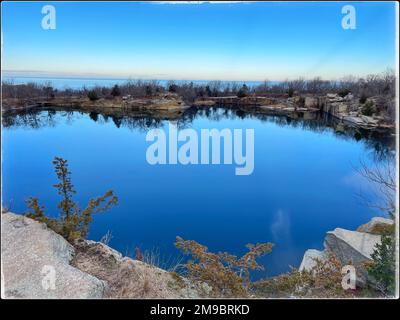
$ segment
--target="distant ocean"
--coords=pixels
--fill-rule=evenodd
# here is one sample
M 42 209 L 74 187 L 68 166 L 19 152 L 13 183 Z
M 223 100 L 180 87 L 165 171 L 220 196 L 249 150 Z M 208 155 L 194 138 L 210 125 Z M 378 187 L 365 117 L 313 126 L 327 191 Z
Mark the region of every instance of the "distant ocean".
M 57 89 L 63 89 L 67 88 L 74 89 L 80 89 L 84 87 L 89 88 L 96 86 L 105 86 L 109 87 L 117 84 L 119 85 L 124 83 L 129 79 L 101 78 L 73 78 L 39 77 L 31 77 L 11 76 L 3 75 L 2 81 L 11 81 L 15 84 L 25 84 L 31 82 L 39 84 L 45 84 L 50 83 L 51 86 Z M 262 83 L 262 81 L 221 81 L 224 82 L 235 82 L 240 85 L 245 84 L 249 86 L 254 86 L 258 85 Z M 203 80 L 194 80 L 192 81 L 194 84 L 203 85 L 208 83 L 211 81 Z M 174 80 L 175 84 L 186 83 L 191 82 L 191 80 Z M 157 80 L 161 85 L 166 86 L 169 80 Z M 278 81 L 270 81 L 269 84 L 273 84 L 278 83 Z

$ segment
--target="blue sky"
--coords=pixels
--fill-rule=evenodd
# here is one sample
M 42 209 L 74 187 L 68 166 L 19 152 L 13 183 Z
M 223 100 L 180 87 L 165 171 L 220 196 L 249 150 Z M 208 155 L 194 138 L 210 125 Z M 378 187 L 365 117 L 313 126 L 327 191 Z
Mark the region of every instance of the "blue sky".
M 40 2 L 28 3 L 2 2 L 2 20 L 3 52 L 2 67 L 7 73 L 118 77 L 199 80 L 282 80 L 288 78 L 321 76 L 326 79 L 336 79 L 349 74 L 361 76 L 384 71 L 388 67 L 395 68 L 396 54 L 396 14 L 397 6 L 395 2 L 341 2 L 322 3 L 281 2 L 170 4 L 131 2 L 94 2 L 90 3 L 68 2 Z M 44 30 L 41 26 L 42 16 L 41 9 L 44 4 L 53 4 L 56 10 L 56 30 Z M 341 25 L 342 15 L 341 8 L 346 4 L 352 4 L 356 10 L 356 30 L 344 30 Z

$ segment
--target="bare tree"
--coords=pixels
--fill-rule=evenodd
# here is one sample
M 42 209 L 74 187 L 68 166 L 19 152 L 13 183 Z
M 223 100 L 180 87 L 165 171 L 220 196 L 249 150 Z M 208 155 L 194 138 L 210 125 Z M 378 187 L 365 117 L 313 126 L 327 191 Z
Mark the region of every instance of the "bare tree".
M 364 202 L 368 207 L 377 209 L 386 213 L 393 219 L 395 218 L 396 206 L 396 192 L 397 184 L 396 173 L 391 159 L 381 162 L 379 166 L 376 162 L 372 167 L 367 166 L 364 162 L 361 161 L 361 167 L 356 169 L 359 174 L 373 185 L 375 198 L 379 199 L 379 203 L 372 202 L 364 195 L 360 193 L 359 195 Z

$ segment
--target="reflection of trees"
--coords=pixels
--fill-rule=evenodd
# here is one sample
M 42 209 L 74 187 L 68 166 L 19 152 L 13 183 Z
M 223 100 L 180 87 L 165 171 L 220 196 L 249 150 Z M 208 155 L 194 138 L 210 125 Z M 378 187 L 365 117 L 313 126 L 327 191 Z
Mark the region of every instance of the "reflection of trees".
M 395 158 L 395 144 L 394 146 L 395 141 L 393 141 L 393 143 L 389 142 L 389 145 L 384 144 L 384 143 L 372 140 L 365 140 L 366 148 L 370 153 L 374 161 L 378 162 L 389 159 Z
M 42 112 L 38 110 L 31 110 L 23 112 L 2 114 L 2 123 L 3 127 L 8 128 L 17 127 L 21 127 L 33 129 L 37 129 L 45 127 L 53 127 L 57 124 L 56 117 L 56 112 L 52 110 L 46 111 L 47 112 Z
M 111 116 L 112 119 L 116 127 L 119 128 L 121 127 L 123 117 L 117 116 Z
M 150 117 L 141 117 L 137 118 L 133 117 L 124 117 L 121 122 L 121 125 L 131 130 L 133 130 L 148 131 L 148 130 L 162 127 L 163 124 L 161 120 L 152 118 Z
M 271 122 L 279 126 L 284 127 L 288 126 L 299 129 L 321 133 L 329 132 L 341 139 L 357 141 L 363 141 L 364 145 L 374 159 L 380 161 L 393 156 L 395 152 L 395 139 L 391 132 L 358 128 L 345 125 L 336 119 L 327 114 L 316 114 L 306 117 L 302 113 L 286 115 L 277 115 L 261 113 L 254 109 L 250 110 L 239 108 L 223 108 L 215 107 L 199 108 L 191 107 L 184 112 L 178 119 L 174 119 L 177 123 L 179 129 L 191 127 L 195 119 L 204 118 L 213 121 L 247 119 L 256 119 L 262 122 Z M 36 129 L 44 127 L 53 127 L 62 120 L 71 123 L 76 119 L 77 115 L 87 116 L 92 120 L 100 124 L 104 124 L 110 121 L 118 128 L 124 127 L 133 130 L 147 131 L 151 129 L 162 127 L 169 118 L 157 118 L 152 115 L 132 112 L 128 114 L 107 114 L 99 112 L 65 111 L 58 111 L 51 109 L 31 109 L 31 110 L 7 112 L 2 116 L 2 124 L 4 128 L 22 127 Z
M 89 117 L 90 115 L 90 117 L 93 121 L 97 122 L 98 118 L 98 115 L 100 115 L 96 112 L 90 112 Z

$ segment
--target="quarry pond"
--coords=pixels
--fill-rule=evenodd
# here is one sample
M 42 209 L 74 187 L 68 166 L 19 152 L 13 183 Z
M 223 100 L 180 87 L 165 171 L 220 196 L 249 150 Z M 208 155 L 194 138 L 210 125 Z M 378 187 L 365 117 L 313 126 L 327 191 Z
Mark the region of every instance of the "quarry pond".
M 243 112 L 239 110 L 214 108 L 190 108 L 176 121 L 178 129 L 189 128 L 199 131 L 203 129 L 254 129 L 254 169 L 250 175 L 234 175 L 235 164 L 205 165 L 151 165 L 146 160 L 146 151 L 149 145 L 146 136 L 149 130 L 156 128 L 168 128 L 170 121 L 142 115 L 114 116 L 86 112 L 45 109 L 3 115 L 2 125 L 3 161 L 3 177 L 2 186 L 3 200 L 15 213 L 24 213 L 26 209 L 25 200 L 30 196 L 38 197 L 49 215 L 56 215 L 59 198 L 53 186 L 57 181 L 52 164 L 53 157 L 58 156 L 68 160 L 77 192 L 75 200 L 83 205 L 90 198 L 101 194 L 112 188 L 119 199 L 119 204 L 107 212 L 94 216 L 88 239 L 99 240 L 108 232 L 112 234 L 109 245 L 124 254 L 133 255 L 136 247 L 145 252 L 150 252 L 162 268 L 174 266 L 183 256 L 174 246 L 175 236 L 194 240 L 208 247 L 210 251 L 226 251 L 239 256 L 245 252 L 247 243 L 274 242 L 273 252 L 259 259 L 265 270 L 254 273 L 255 278 L 271 276 L 290 270 L 290 266 L 298 267 L 305 251 L 310 248 L 321 249 L 325 233 L 338 227 L 353 230 L 378 214 L 360 201 L 359 193 L 373 201 L 373 193 L 368 184 L 357 172 L 360 163 L 376 165 L 393 157 L 395 150 L 395 138 L 392 134 L 347 128 L 323 115 L 310 120 Z

